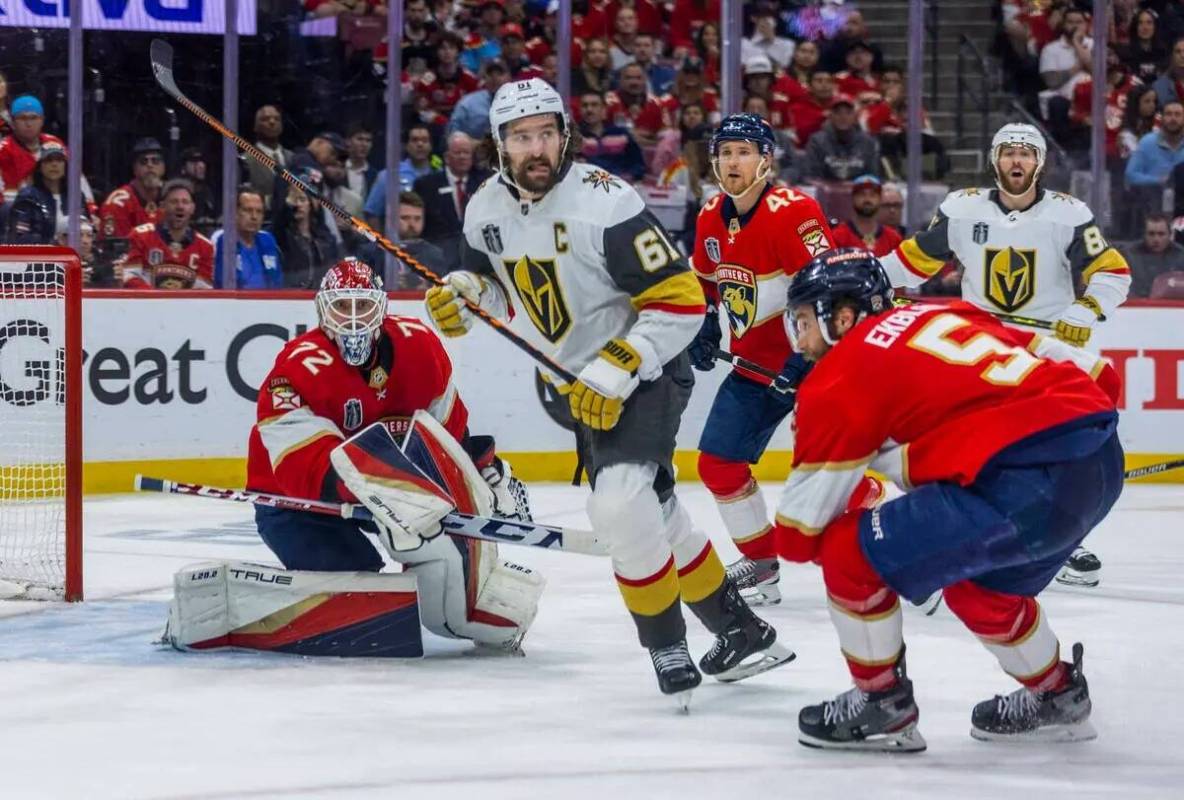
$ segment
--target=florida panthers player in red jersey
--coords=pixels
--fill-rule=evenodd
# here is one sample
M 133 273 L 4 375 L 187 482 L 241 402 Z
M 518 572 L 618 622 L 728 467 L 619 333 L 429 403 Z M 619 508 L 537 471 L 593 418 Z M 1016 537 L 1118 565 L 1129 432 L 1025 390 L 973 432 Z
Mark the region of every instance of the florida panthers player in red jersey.
M 993 740 L 1078 740 L 1094 738 L 1080 644 L 1074 645 L 1072 663 L 1061 662 L 1058 640 L 1035 598 L 1054 578 L 1067 556 L 1106 515 L 1122 491 L 1124 455 L 1117 436 L 1118 374 L 1097 356 L 1030 332 L 1007 328 L 987 313 L 964 303 L 893 307 L 889 278 L 877 259 L 865 250 L 841 249 L 822 255 L 798 274 L 789 290 L 787 319 L 797 347 L 814 365 L 798 390 L 794 468 L 778 508 L 777 549 L 787 560 L 820 562 L 840 646 L 856 686 L 834 700 L 804 708 L 799 715 L 800 741 L 808 746 L 848 749 L 919 750 L 926 746 L 916 727 L 919 713 L 905 669 L 899 596 L 918 603 L 940 588 L 949 607 L 1022 686 L 1016 692 L 979 703 L 972 711 L 972 737 Z M 910 491 L 874 509 L 844 512 L 847 498 L 871 465 Z
M 710 142 L 714 173 L 723 192 L 705 205 L 697 220 L 693 268 L 702 282 L 709 307 L 701 329 L 690 350 L 693 365 L 700 370 L 712 370 L 721 338 L 718 308 L 722 305 L 730 332 L 731 352 L 784 375 L 772 389 L 767 379 L 738 367 L 725 378 L 714 401 L 699 443 L 699 475 L 715 498 L 725 527 L 745 558 L 729 567 L 728 573 L 751 605 L 779 603 L 777 560 L 766 505 L 749 467 L 759 460 L 778 425 L 793 408 L 793 391 L 805 363 L 793 353 L 782 320 L 789 278 L 813 258 L 833 246 L 833 234 L 817 201 L 790 189 L 774 187 L 768 179 L 773 164 L 774 134 L 768 123 L 754 113 L 727 116 Z
M 499 510 L 509 511 L 514 502 L 508 465 L 495 457 L 491 437 L 467 436 L 468 413 L 454 386 L 450 361 L 434 331 L 415 318 L 386 315 L 386 295 L 369 265 L 351 258 L 339 262 L 325 276 L 316 297 L 319 326 L 286 344 L 258 393 L 257 420 L 249 441 L 248 488 L 255 491 L 336 502 L 357 502 L 330 463 L 330 453 L 348 437 L 375 422 L 384 422 L 396 437 L 405 432 L 415 411 L 426 410 L 465 448 L 494 491 Z M 541 582 L 532 596 L 514 592 L 520 606 L 512 609 L 497 592 L 514 566 L 500 563 L 494 543 L 441 535 L 409 550 L 396 543 L 398 532 L 379 529 L 379 537 L 394 558 L 417 576 L 422 623 L 437 634 L 515 650 L 534 616 Z M 257 505 L 256 522 L 261 537 L 287 569 L 323 571 L 380 571 L 384 561 L 358 522 Z M 497 613 L 489 611 L 489 597 L 498 594 Z M 521 585 L 521 570 L 510 579 Z

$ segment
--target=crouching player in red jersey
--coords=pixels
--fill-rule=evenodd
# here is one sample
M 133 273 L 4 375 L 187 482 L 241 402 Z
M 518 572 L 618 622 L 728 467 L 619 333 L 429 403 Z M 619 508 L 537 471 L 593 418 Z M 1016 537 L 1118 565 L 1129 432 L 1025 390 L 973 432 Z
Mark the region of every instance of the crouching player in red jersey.
M 522 486 L 510 475 L 508 466 L 494 455 L 493 438 L 467 435 L 468 412 L 457 393 L 448 356 L 434 332 L 416 318 L 386 315 L 386 296 L 380 280 L 366 264 L 349 257 L 326 273 L 316 298 L 319 327 L 291 340 L 282 350 L 259 392 L 256 423 L 249 439 L 248 488 L 254 491 L 335 502 L 358 502 L 329 459 L 331 453 L 349 437 L 376 422 L 383 422 L 396 438 L 405 433 L 416 411 L 426 411 L 462 446 L 493 490 L 496 515 L 528 517 Z M 256 522 L 262 539 L 288 570 L 378 572 L 384 561 L 366 531 L 376 533 L 392 557 L 417 578 L 420 613 L 424 626 L 438 635 L 516 651 L 534 616 L 543 581 L 530 570 L 500 561 L 496 544 L 442 534 L 426 541 L 377 525 L 257 505 Z
M 815 365 L 798 389 L 794 467 L 778 509 L 777 549 L 786 560 L 821 563 L 830 611 L 855 687 L 830 701 L 802 709 L 799 720 L 801 744 L 825 748 L 913 751 L 926 748 L 916 726 L 919 714 L 905 669 L 900 595 L 917 604 L 940 588 L 949 607 L 1022 686 L 1014 693 L 978 703 L 971 712 L 972 737 L 988 740 L 1078 740 L 1094 738 L 1080 643 L 1073 646 L 1072 663 L 1061 662 L 1058 640 L 1035 598 L 1054 578 L 1067 556 L 1106 515 L 1123 490 L 1123 453 L 1116 431 L 1117 373 L 1096 356 L 1051 339 L 1007 327 L 969 304 L 892 306 L 891 284 L 878 260 L 865 250 L 843 249 L 824 254 L 798 273 L 788 293 L 787 325 L 798 349 Z M 843 511 L 868 466 L 884 471 L 908 492 L 871 510 Z
M 711 142 L 712 167 L 723 193 L 706 204 L 698 216 L 693 267 L 703 286 L 709 306 L 701 329 L 688 351 L 695 369 L 712 370 L 721 339 L 719 306 L 723 308 L 729 330 L 731 352 L 781 375 L 776 382 L 738 366 L 726 376 L 715 398 L 699 441 L 699 476 L 715 498 L 724 526 L 744 557 L 728 567 L 728 575 L 751 606 L 779 603 L 778 564 L 767 507 L 749 466 L 758 462 L 779 424 L 793 409 L 795 387 L 808 366 L 799 354 L 792 352 L 782 319 L 790 277 L 816 256 L 833 247 L 833 236 L 822 210 L 813 198 L 769 182 L 775 141 L 771 126 L 756 114 L 735 114 L 724 119 Z M 863 493 L 878 497 L 880 487 L 868 485 Z

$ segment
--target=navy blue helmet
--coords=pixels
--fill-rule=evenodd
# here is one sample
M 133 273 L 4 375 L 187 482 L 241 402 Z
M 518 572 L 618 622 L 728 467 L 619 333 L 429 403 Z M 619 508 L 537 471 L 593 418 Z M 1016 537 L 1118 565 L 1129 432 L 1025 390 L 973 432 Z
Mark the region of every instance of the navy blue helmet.
M 719 144 L 728 141 L 750 141 L 758 144 L 760 155 L 767 155 L 774 152 L 775 140 L 773 129 L 765 120 L 756 114 L 741 113 L 730 115 L 723 120 L 711 139 L 710 151 L 713 156 L 718 156 Z
M 813 259 L 793 277 L 788 291 L 787 310 L 791 311 L 795 306 L 811 304 L 824 331 L 834 309 L 835 301 L 841 298 L 854 301 L 863 314 L 877 314 L 892 307 L 893 292 L 889 278 L 879 261 L 871 252 L 860 248 L 841 248 L 827 251 Z

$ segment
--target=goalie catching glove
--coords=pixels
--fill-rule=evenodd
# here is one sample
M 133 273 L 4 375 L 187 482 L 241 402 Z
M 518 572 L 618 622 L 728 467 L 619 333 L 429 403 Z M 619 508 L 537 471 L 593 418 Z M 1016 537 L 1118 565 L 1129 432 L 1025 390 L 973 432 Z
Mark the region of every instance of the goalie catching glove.
M 571 414 L 577 421 L 594 430 L 610 430 L 616 425 L 620 417 L 624 403 L 641 382 L 637 374 L 643 358 L 634 347 L 623 338 L 611 339 L 599 352 L 598 356 L 581 371 L 569 395 Z
M 474 314 L 465 301 L 480 307 L 482 294 L 490 287 L 485 279 L 475 273 L 464 271 L 456 271 L 445 276 L 443 284 L 429 288 L 424 295 L 428 312 L 434 325 L 441 334 L 450 338 L 462 336 L 472 328 Z
M 1053 323 L 1053 333 L 1056 338 L 1080 348 L 1088 343 L 1094 326 L 1099 322 L 1105 320 L 1103 309 L 1096 299 L 1088 295 L 1084 295 L 1064 311 Z

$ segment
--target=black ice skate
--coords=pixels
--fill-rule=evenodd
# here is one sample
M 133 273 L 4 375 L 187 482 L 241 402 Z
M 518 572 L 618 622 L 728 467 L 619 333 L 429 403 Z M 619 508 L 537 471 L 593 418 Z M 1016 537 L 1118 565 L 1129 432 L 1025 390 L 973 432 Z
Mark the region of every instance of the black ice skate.
M 1065 665 L 1069 670 L 1069 686 L 1054 692 L 1036 692 L 1024 687 L 1006 696 L 998 696 L 978 704 L 973 708 L 971 736 L 982 741 L 1028 742 L 1033 741 L 1061 742 L 1093 740 L 1098 735 L 1089 720 L 1092 707 L 1087 683 L 1082 672 L 1083 646 L 1079 643 L 1073 645 L 1073 663 Z
M 906 675 L 903 652 L 894 669 L 897 682 L 892 688 L 878 692 L 865 692 L 857 687 L 839 695 L 833 700 L 803 708 L 799 715 L 799 742 L 808 747 L 824 749 L 859 750 L 890 752 L 921 752 L 928 746 L 917 728 L 919 711 L 914 699 L 912 683 Z
M 781 600 L 781 594 L 778 586 L 779 580 L 779 562 L 777 558 L 752 560 L 746 557 L 742 558 L 727 566 L 726 574 L 728 579 L 737 586 L 741 595 L 750 607 L 769 606 L 779 604 Z
M 680 708 L 685 714 L 688 710 L 692 692 L 701 682 L 701 676 L 689 654 L 685 639 L 672 645 L 649 649 L 661 692 L 673 696 Z
M 1093 553 L 1082 547 L 1077 547 L 1056 577 L 1056 581 L 1063 585 L 1092 588 L 1099 585 L 1102 565 L 1100 559 Z
M 755 615 L 741 596 L 735 585 L 726 580 L 721 600 L 725 614 L 729 620 L 724 630 L 717 634 L 713 648 L 699 661 L 702 671 L 722 682 L 734 682 L 762 673 L 794 659 L 795 653 L 776 642 L 777 633 L 773 627 Z

